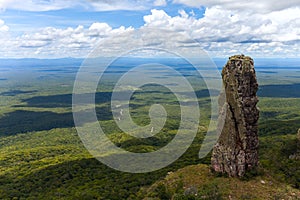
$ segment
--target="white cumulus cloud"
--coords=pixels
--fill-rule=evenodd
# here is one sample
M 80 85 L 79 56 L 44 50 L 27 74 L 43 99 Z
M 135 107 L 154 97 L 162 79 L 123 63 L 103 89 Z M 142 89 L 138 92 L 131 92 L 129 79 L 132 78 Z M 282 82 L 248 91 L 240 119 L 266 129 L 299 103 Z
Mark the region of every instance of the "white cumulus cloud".
M 116 37 L 121 34 L 134 31 L 135 30 L 131 27 L 126 28 L 122 26 L 118 28 L 113 28 L 105 23 L 98 23 L 94 23 L 89 27 L 85 27 L 80 25 L 75 28 L 69 27 L 64 29 L 52 27 L 43 28 L 33 33 L 25 33 L 22 35 L 17 37 L 9 36 L 0 39 L 2 46 L 0 50 L 1 55 L 7 57 L 37 57 L 41 58 L 54 57 L 83 57 L 87 56 L 94 47 L 105 38 L 109 38 Z
M 299 0 L 278 1 L 270 0 L 238 0 L 240 1 L 232 0 L 226 0 L 222 1 L 218 0 L 173 0 L 173 3 L 177 3 L 186 5 L 194 7 L 200 7 L 202 6 L 207 7 L 220 6 L 227 9 L 237 10 L 244 11 L 250 11 L 256 13 L 265 13 L 269 12 L 282 10 L 293 7 L 300 7 L 299 3 L 300 4 Z
M 166 6 L 167 4 L 166 0 L 155 0 L 154 2 L 154 6 Z
M 85 57 L 100 42 L 105 45 L 101 55 L 106 56 L 113 54 L 125 52 L 129 49 L 141 46 L 162 48 L 167 47 L 177 49 L 192 50 L 195 46 L 199 45 L 214 57 L 225 56 L 237 53 L 241 53 L 248 54 L 252 56 L 267 56 L 274 57 L 278 56 L 295 57 L 300 57 L 300 15 L 300 8 L 296 6 L 282 9 L 276 9 L 267 13 L 263 13 L 229 8 L 220 5 L 206 8 L 203 18 L 198 19 L 192 13 L 187 13 L 183 10 L 179 10 L 177 16 L 171 16 L 163 10 L 152 9 L 151 14 L 144 16 L 144 23 L 138 30 L 131 27 L 126 27 L 113 28 L 105 22 L 96 22 L 87 27 L 79 25 L 75 28 L 70 27 L 66 28 L 46 27 L 34 32 L 27 32 L 17 37 L 9 36 L 9 30 L 4 21 L 0 20 L 0 33 L 5 35 L 0 38 L 2 46 L 0 52 L 2 56 L 12 57 L 16 56 L 21 57 Z M 106 1 L 93 1 L 93 3 L 100 3 Z
M 300 8 L 296 7 L 273 12 L 266 14 L 258 13 L 254 14 L 250 12 L 240 11 L 225 9 L 219 6 L 215 6 L 207 9 L 206 10 L 203 18 L 197 19 L 189 15 L 183 11 L 180 11 L 180 15 L 172 17 L 162 10 L 152 10 L 150 15 L 144 16 L 145 25 L 143 26 L 150 28 L 162 28 L 173 31 L 180 32 L 184 35 L 188 35 L 193 39 L 198 41 L 205 49 L 216 54 L 230 54 L 232 49 L 234 51 L 255 54 L 268 53 L 268 55 L 279 53 L 286 54 L 290 54 L 294 56 L 299 56 L 300 40 L 300 16 L 296 13 L 300 13 Z M 187 40 L 184 45 L 188 45 L 191 41 Z M 164 37 L 163 34 L 158 36 Z
M 62 9 L 78 7 L 82 7 L 88 10 L 104 11 L 121 10 L 144 10 L 150 8 L 154 5 L 157 6 L 161 6 L 166 5 L 166 0 L 142 0 L 144 1 L 138 0 L 21 0 L 23 1 L 17 0 L 0 0 L 0 9 L 4 10 L 7 9 L 23 10 L 28 11 L 41 11 L 58 10 Z
M 46 0 L 21 0 L 23 1 L 15 0 L 0 0 L 0 9 L 4 10 L 7 9 L 23 10 L 30 11 L 42 11 L 57 10 L 66 8 L 70 8 L 77 4 L 81 4 L 82 6 L 82 2 L 78 1 L 64 0 L 63 1 L 59 0 L 50 0 L 52 1 Z
M 9 27 L 7 25 L 6 26 L 4 21 L 0 19 L 0 32 L 5 32 L 9 31 Z

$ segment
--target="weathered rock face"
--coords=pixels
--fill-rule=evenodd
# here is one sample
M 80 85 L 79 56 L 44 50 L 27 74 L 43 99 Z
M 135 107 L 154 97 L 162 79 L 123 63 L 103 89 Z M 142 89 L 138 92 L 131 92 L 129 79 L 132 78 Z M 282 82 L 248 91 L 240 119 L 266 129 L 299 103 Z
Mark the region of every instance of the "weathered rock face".
M 223 69 L 222 74 L 224 90 L 219 99 L 220 109 L 220 115 L 219 124 L 222 124 L 221 120 L 225 120 L 224 127 L 219 128 L 220 136 L 218 141 L 213 150 L 211 161 L 213 171 L 227 174 L 232 177 L 242 177 L 246 171 L 256 167 L 258 163 L 258 125 L 259 111 L 256 105 L 258 101 L 256 94 L 258 87 L 253 60 L 249 57 L 242 55 L 230 57 L 228 62 Z

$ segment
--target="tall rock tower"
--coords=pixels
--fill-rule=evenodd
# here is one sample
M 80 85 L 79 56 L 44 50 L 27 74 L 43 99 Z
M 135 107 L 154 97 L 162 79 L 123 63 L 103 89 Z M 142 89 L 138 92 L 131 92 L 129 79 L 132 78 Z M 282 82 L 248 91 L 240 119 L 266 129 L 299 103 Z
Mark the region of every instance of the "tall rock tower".
M 257 98 L 256 93 L 258 89 L 258 85 L 255 72 L 253 59 L 247 56 L 241 55 L 237 55 L 229 58 L 228 62 L 222 71 L 224 90 L 221 95 L 219 100 L 220 108 L 220 120 L 225 120 L 224 127 L 220 128 L 220 136 L 218 141 L 213 150 L 211 161 L 213 171 L 221 173 L 226 173 L 231 177 L 242 177 L 245 173 L 247 171 L 257 166 L 258 162 L 258 127 L 259 111 L 257 107 L 258 98 Z

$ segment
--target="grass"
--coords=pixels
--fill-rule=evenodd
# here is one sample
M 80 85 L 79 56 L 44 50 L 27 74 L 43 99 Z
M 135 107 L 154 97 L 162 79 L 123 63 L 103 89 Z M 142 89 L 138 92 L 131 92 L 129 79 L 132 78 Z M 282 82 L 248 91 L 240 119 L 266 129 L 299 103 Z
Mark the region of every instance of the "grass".
M 157 182 L 150 187 L 141 189 L 140 194 L 143 199 L 163 199 L 159 197 L 164 195 L 174 199 L 267 199 L 300 199 L 300 191 L 292 188 L 283 183 L 281 183 L 270 176 L 266 171 L 264 175 L 258 176 L 246 181 L 236 178 L 217 177 L 215 174 L 211 173 L 208 165 L 198 164 L 200 165 L 191 165 L 174 172 L 170 172 L 164 179 Z

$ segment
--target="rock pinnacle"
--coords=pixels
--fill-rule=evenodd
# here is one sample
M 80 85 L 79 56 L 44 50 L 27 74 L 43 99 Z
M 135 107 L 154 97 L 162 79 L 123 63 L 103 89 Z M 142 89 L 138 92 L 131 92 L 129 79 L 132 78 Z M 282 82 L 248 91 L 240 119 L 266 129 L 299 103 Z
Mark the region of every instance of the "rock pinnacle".
M 255 72 L 253 59 L 247 56 L 241 55 L 237 55 L 229 58 L 229 60 L 222 70 L 222 74 L 224 89 L 219 98 L 220 110 L 220 116 L 219 121 L 224 120 L 224 127 L 218 129 L 220 136 L 217 143 L 214 147 L 211 160 L 212 170 L 220 173 L 227 174 L 231 177 L 242 177 L 248 171 L 254 168 L 258 165 L 258 127 L 259 111 L 257 107 L 258 99 L 256 93 L 258 89 L 258 85 Z

